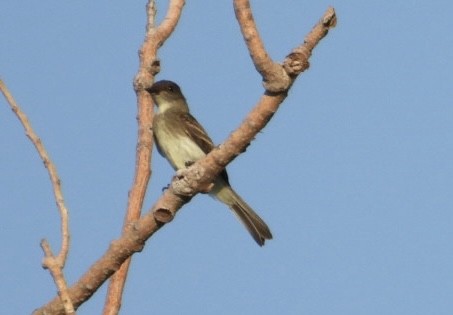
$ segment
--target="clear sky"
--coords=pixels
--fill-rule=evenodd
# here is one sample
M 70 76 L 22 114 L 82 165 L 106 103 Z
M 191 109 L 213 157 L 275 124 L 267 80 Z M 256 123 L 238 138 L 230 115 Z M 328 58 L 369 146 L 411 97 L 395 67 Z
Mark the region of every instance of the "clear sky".
M 123 303 L 122 314 L 377 314 L 453 314 L 453 83 L 452 1 L 253 1 L 256 19 L 270 55 L 279 62 L 298 45 L 330 4 L 337 8 L 338 24 L 313 52 L 310 69 L 298 79 L 280 110 L 247 150 L 228 167 L 233 186 L 270 225 L 275 238 L 260 249 L 226 207 L 202 194 L 181 210 L 173 222 L 158 232 L 148 243 L 143 253 L 135 255 Z M 74 283 L 120 233 L 128 193 L 133 177 L 136 134 L 136 101 L 131 82 L 138 68 L 137 52 L 143 39 L 145 23 L 145 1 L 56 1 L 2 1 L 0 5 L 0 74 L 40 135 L 59 170 L 70 215 L 72 242 L 65 272 L 70 283 Z M 159 53 L 163 69 L 156 79 L 172 79 L 180 84 L 194 114 L 218 144 L 224 140 L 256 102 L 264 90 L 243 43 L 230 1 L 187 1 L 178 29 Z M 46 170 L 13 114 L 0 99 L 0 234 L 2 253 L 0 257 L 2 314 L 28 314 L 54 297 L 57 291 L 47 271 L 41 268 L 42 253 L 38 242 L 47 237 L 55 250 L 59 247 L 59 220 Z M 153 174 L 145 208 L 150 207 L 174 174 L 166 161 L 156 154 L 153 159 Z M 79 314 L 100 314 L 105 294 L 105 285 L 79 309 Z M 160 19 L 166 9 L 166 1 L 158 1 Z

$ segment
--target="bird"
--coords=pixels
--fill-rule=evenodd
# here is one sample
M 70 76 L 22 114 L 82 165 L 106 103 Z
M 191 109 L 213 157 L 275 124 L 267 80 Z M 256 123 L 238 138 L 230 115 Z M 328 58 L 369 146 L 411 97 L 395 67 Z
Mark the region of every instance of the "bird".
M 152 126 L 153 135 L 158 151 L 171 165 L 176 170 L 181 170 L 207 155 L 215 146 L 208 134 L 196 119 L 191 115 L 188 104 L 179 86 L 174 82 L 167 80 L 157 81 L 145 90 L 151 95 L 158 112 L 154 115 Z M 209 192 L 211 196 L 228 206 L 245 227 L 259 246 L 263 246 L 266 240 L 272 239 L 272 234 L 268 226 L 259 216 L 236 192 L 230 185 L 226 170 L 223 170 L 214 180 L 212 188 Z

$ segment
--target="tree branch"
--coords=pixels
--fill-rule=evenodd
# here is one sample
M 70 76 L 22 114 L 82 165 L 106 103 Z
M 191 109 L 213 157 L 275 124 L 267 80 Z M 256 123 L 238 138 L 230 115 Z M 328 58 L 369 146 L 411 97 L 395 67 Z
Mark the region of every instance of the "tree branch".
M 282 71 L 281 66 L 273 61 L 266 52 L 264 44 L 261 39 L 253 17 L 252 11 L 248 0 L 234 0 L 234 8 L 236 16 L 247 47 L 256 69 L 262 76 L 264 89 L 274 92 L 279 92 L 287 90 L 290 85 L 290 79 L 284 71 Z
M 236 16 L 247 47 L 256 69 L 262 76 L 264 89 L 271 93 L 280 93 L 288 90 L 294 81 L 294 77 L 303 71 L 308 68 L 308 59 L 314 46 L 327 34 L 329 28 L 333 28 L 336 24 L 336 17 L 334 9 L 330 7 L 324 15 L 322 19 L 307 37 L 303 45 L 297 48 L 290 55 L 293 62 L 285 61 L 283 66 L 273 61 L 266 52 L 265 47 L 261 39 L 255 22 L 253 16 L 249 0 L 234 0 L 234 7 Z M 306 64 L 301 65 L 300 62 L 304 62 L 305 60 Z
M 151 173 L 151 155 L 153 140 L 151 131 L 153 106 L 152 101 L 149 95 L 144 89 L 154 81 L 154 75 L 158 73 L 160 69 L 159 62 L 157 58 L 157 50 L 171 34 L 175 28 L 179 20 L 184 4 L 184 0 L 175 0 L 171 1 L 164 21 L 156 28 L 155 24 L 156 8 L 154 0 L 149 0 L 147 7 L 147 22 L 145 38 L 139 53 L 140 63 L 139 69 L 134 81 L 134 88 L 136 93 L 138 113 L 137 119 L 138 123 L 138 137 L 136 151 L 136 160 L 134 180 L 129 195 L 127 211 L 123 226 L 123 232 L 126 230 L 128 225 L 139 218 L 141 211 Z M 121 304 L 122 296 L 127 275 L 131 260 L 130 258 L 123 263 L 121 267 L 112 277 L 108 289 L 103 312 L 104 315 L 113 315 L 118 314 Z
M 212 151 L 204 158 L 182 172 L 186 174 L 185 177 L 190 178 L 196 178 L 198 174 L 202 174 L 200 179 L 195 181 L 194 185 L 190 179 L 187 185 L 178 185 L 184 187 L 182 194 L 192 195 L 194 191 L 198 191 L 212 182 L 219 173 L 238 155 L 244 151 L 260 130 L 264 128 L 267 123 L 272 117 L 286 97 L 288 90 L 300 73 L 309 68 L 309 58 L 314 48 L 327 34 L 329 29 L 335 27 L 336 23 L 336 15 L 333 8 L 329 7 L 326 11 L 321 19 L 305 38 L 304 43 L 294 49 L 285 59 L 282 66 L 272 62 L 265 62 L 258 66 L 255 64 L 257 68 L 262 67 L 264 73 L 271 72 L 273 68 L 277 65 L 284 70 L 286 74 L 290 79 L 290 83 L 286 90 L 277 92 L 272 88 L 267 90 L 243 122 L 229 137 L 224 143 Z M 252 41 L 247 41 L 249 32 L 257 34 L 257 31 L 244 31 L 248 27 L 256 27 L 250 11 L 248 14 L 236 14 L 241 16 L 238 20 L 243 31 L 243 35 L 247 44 Z M 249 48 L 253 61 L 260 56 L 267 55 L 262 44 L 250 44 Z M 250 7 L 247 0 L 235 0 L 235 9 L 240 3 L 247 11 Z M 187 190 L 186 187 L 192 187 L 192 190 Z M 273 78 L 279 77 L 276 74 Z M 277 83 L 282 88 L 282 84 Z M 260 51 L 255 52 L 256 48 Z
M 42 240 L 41 245 L 45 256 L 42 263 L 43 268 L 49 269 L 53 279 L 58 288 L 58 292 L 61 297 L 66 314 L 74 314 L 74 310 L 71 299 L 68 294 L 67 284 L 62 271 L 65 264 L 69 248 L 70 237 L 68 211 L 65 204 L 61 187 L 61 182 L 56 167 L 50 158 L 41 140 L 32 128 L 31 124 L 26 115 L 21 109 L 14 99 L 12 95 L 2 80 L 0 80 L 0 89 L 11 108 L 23 126 L 26 134 L 35 147 L 48 172 L 57 206 L 59 210 L 61 222 L 61 235 L 62 241 L 59 253 L 55 256 L 52 252 L 50 245 L 46 240 Z
M 237 130 L 234 131 L 224 143 L 212 151 L 204 158 L 198 161 L 188 168 L 177 172 L 177 176 L 173 180 L 170 186 L 148 212 L 138 220 L 126 226 L 120 239 L 113 241 L 104 255 L 92 265 L 76 284 L 69 288 L 69 294 L 76 308 L 86 300 L 133 254 L 142 250 L 147 239 L 173 218 L 179 209 L 197 193 L 205 190 L 221 170 L 238 155 L 243 152 L 256 135 L 269 121 L 287 95 L 287 90 L 277 92 L 267 90 Z M 300 72 L 308 68 L 308 59 L 313 49 L 327 33 L 329 29 L 335 26 L 336 17 L 333 8 L 329 8 L 321 19 L 307 36 L 304 43 L 295 49 L 285 60 L 283 69 L 287 72 L 291 80 L 290 86 Z M 51 302 L 34 312 L 34 314 L 64 314 L 62 305 L 59 297 L 55 297 Z M 144 82 L 136 78 L 135 85 L 141 86 Z

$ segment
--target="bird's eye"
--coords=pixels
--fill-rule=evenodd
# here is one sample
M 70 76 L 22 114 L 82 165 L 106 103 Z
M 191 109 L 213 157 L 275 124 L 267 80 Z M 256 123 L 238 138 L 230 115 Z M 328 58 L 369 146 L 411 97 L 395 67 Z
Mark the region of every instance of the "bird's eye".
M 173 87 L 170 86 L 167 88 L 169 92 L 173 92 Z

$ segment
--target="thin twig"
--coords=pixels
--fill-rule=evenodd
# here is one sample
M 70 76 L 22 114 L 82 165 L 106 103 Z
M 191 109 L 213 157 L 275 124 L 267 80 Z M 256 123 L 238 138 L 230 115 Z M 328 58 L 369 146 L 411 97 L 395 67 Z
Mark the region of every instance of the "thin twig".
M 76 308 L 91 296 L 114 272 L 120 268 L 121 264 L 133 254 L 142 250 L 147 239 L 173 218 L 181 207 L 190 200 L 192 196 L 206 188 L 223 168 L 245 149 L 257 134 L 268 122 L 286 96 L 287 92 L 275 93 L 266 92 L 238 129 L 233 132 L 223 144 L 211 152 L 205 157 L 179 173 L 170 186 L 148 212 L 135 222 L 128 225 L 120 239 L 113 241 L 104 255 L 90 267 L 88 271 L 80 278 L 78 282 L 69 289 L 69 293 Z M 310 51 L 315 47 L 327 32 L 332 27 L 335 16 L 333 9 L 329 8 L 321 20 L 306 37 L 310 41 L 301 45 Z M 54 314 L 63 314 L 63 309 L 59 298 L 54 298 L 51 302 L 34 312 L 35 315 Z M 311 54 L 300 55 L 307 59 Z M 305 65 L 309 60 L 299 60 Z
M 53 255 L 49 243 L 44 239 L 40 244 L 45 254 L 45 258 L 43 260 L 43 266 L 49 269 L 59 291 L 59 295 L 63 305 L 65 311 L 65 315 L 72 315 L 76 314 L 74 307 L 68 293 L 67 284 L 65 280 L 63 272 L 61 267 L 57 259 Z
M 69 249 L 70 235 L 69 231 L 68 212 L 64 202 L 60 179 L 58 175 L 56 167 L 50 158 L 41 140 L 34 131 L 28 118 L 14 99 L 12 95 L 2 80 L 0 80 L 0 89 L 11 108 L 23 126 L 26 134 L 35 147 L 47 170 L 52 184 L 54 195 L 61 219 L 61 236 L 62 238 L 61 247 L 58 255 L 54 256 L 47 241 L 43 240 L 41 243 L 45 256 L 42 263 L 43 267 L 49 270 L 57 286 L 59 294 L 63 302 L 67 314 L 74 314 L 74 309 L 68 293 L 67 285 L 62 271 L 64 267 Z
M 153 106 L 150 95 L 143 89 L 154 81 L 154 75 L 160 71 L 159 63 L 156 57 L 158 49 L 170 35 L 173 32 L 180 17 L 184 4 L 184 0 L 175 0 L 171 1 L 164 21 L 156 28 L 155 23 L 156 10 L 155 0 L 149 0 L 147 7 L 147 22 L 145 39 L 139 53 L 140 61 L 140 66 L 134 82 L 134 86 L 137 98 L 137 102 L 138 114 L 137 118 L 138 124 L 138 137 L 136 151 L 136 163 L 134 180 L 129 195 L 127 211 L 123 226 L 123 232 L 127 229 L 131 222 L 136 221 L 140 216 L 146 191 L 151 173 L 151 153 L 153 141 L 151 130 Z M 120 309 L 123 292 L 131 259 L 127 259 L 122 265 L 120 269 L 112 276 L 108 289 L 103 312 L 104 315 L 117 315 Z

